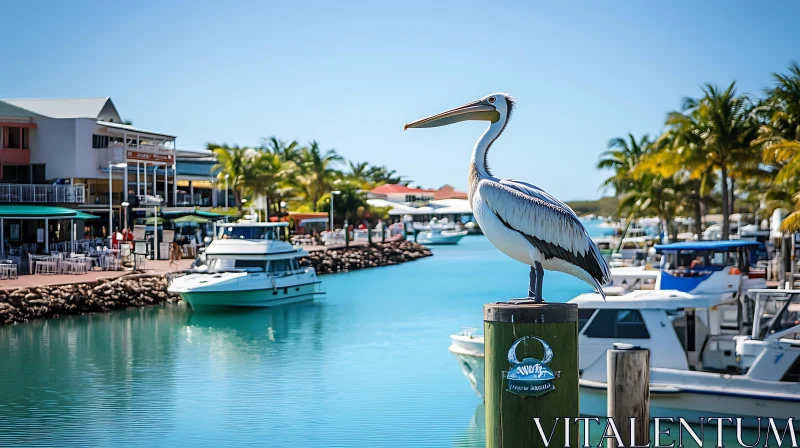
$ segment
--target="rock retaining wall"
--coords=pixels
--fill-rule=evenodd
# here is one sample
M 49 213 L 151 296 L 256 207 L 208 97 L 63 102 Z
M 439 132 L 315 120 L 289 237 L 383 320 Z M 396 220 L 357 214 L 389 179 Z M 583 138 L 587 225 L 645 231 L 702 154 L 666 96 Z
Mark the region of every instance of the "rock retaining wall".
M 79 284 L 43 286 L 0 291 L 0 324 L 9 324 L 17 322 L 24 322 L 30 319 L 89 313 L 121 308 L 134 307 L 180 300 L 177 296 L 166 292 L 167 282 L 163 275 L 149 274 L 134 274 L 113 279 L 101 279 L 95 282 Z
M 345 249 L 334 249 L 311 252 L 308 258 L 301 259 L 301 266 L 313 266 L 318 274 L 326 274 L 381 266 L 392 265 L 432 255 L 431 251 L 425 246 L 405 240 L 383 243 L 376 243 L 371 246 L 355 246 Z

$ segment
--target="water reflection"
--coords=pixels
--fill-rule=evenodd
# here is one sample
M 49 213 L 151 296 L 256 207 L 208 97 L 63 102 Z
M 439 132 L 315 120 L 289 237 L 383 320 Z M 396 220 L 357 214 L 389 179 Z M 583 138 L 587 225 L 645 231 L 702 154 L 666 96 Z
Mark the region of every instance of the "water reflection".
M 262 356 L 280 352 L 280 344 L 288 344 L 309 343 L 307 347 L 296 347 L 300 350 L 318 351 L 324 349 L 323 338 L 324 326 L 321 307 L 312 301 L 275 308 L 233 310 L 223 310 L 213 313 L 199 313 L 191 312 L 187 317 L 184 331 L 187 344 L 205 345 L 220 356 L 235 357 Z
M 177 329 L 175 324 L 185 318 L 186 310 L 179 306 L 129 310 L 121 312 L 35 321 L 26 324 L 0 327 L 0 397 L 0 445 L 4 446 L 16 443 L 79 440 L 82 434 L 95 433 L 102 442 L 108 426 L 120 426 L 131 432 L 158 424 L 160 431 L 170 431 L 170 424 L 161 418 L 172 411 L 175 402 L 171 399 L 176 380 L 172 367 L 175 345 L 171 342 Z M 147 394 L 140 393 L 146 388 Z
M 457 438 L 452 446 L 460 448 L 482 448 L 486 446 L 485 431 L 485 407 L 483 403 L 480 403 L 476 408 L 473 416 L 463 436 Z

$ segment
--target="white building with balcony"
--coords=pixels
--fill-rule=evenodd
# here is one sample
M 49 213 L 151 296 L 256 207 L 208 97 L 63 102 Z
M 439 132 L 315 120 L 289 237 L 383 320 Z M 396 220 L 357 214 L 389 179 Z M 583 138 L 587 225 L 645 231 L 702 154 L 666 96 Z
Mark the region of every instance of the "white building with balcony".
M 124 200 L 134 204 L 137 196 L 160 196 L 170 205 L 176 203 L 177 187 L 174 168 L 176 157 L 176 136 L 164 133 L 141 129 L 124 123 L 112 100 L 107 98 L 24 99 L 0 99 L 0 202 L 42 202 L 72 204 L 99 211 L 108 210 L 110 192 L 112 204 L 119 204 Z M 127 169 L 114 168 L 109 192 L 109 165 L 127 163 Z

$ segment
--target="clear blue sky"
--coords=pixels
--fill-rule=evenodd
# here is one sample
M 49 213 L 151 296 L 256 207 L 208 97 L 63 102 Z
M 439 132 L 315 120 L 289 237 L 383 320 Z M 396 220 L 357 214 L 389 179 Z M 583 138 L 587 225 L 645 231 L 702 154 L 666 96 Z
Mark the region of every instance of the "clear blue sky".
M 725 84 L 736 78 L 743 92 L 760 93 L 774 71 L 783 71 L 791 59 L 800 59 L 800 3 L 789 1 L 763 3 L 726 1 L 614 2 L 537 2 L 419 1 L 385 2 L 279 1 L 226 2 L 199 0 L 188 2 L 154 1 L 16 1 L 4 7 L 3 34 L 6 38 L 0 70 L 0 97 L 111 96 L 121 113 L 137 126 L 178 135 L 178 147 L 197 148 L 210 141 L 255 145 L 261 137 L 320 141 L 324 148 L 335 148 L 348 159 L 387 165 L 428 188 L 448 183 L 465 189 L 470 149 L 485 126 L 481 123 L 463 123 L 444 128 L 402 131 L 404 123 L 502 90 L 519 100 L 515 117 L 489 156 L 495 175 L 531 181 L 563 199 L 595 198 L 604 175 L 593 167 L 610 137 L 660 131 L 665 113 L 678 107 L 682 96 L 698 94 L 701 82 Z

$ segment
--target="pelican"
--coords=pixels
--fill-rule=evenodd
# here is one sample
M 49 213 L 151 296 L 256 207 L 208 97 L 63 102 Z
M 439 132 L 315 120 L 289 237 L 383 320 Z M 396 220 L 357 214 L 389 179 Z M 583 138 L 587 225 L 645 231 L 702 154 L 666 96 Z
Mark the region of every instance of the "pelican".
M 602 286 L 610 278 L 610 269 L 584 227 L 571 208 L 543 190 L 531 184 L 511 179 L 498 179 L 491 174 L 487 161 L 489 149 L 503 132 L 512 114 L 514 102 L 510 96 L 502 93 L 495 93 L 460 107 L 406 124 L 404 129 L 438 127 L 468 120 L 489 121 L 489 127 L 478 140 L 473 149 L 469 169 L 469 186 L 468 197 L 475 217 L 483 232 L 493 245 L 511 258 L 531 266 L 527 301 L 543 302 L 542 290 L 544 270 L 560 271 L 571 275 L 589 284 L 605 298 Z

